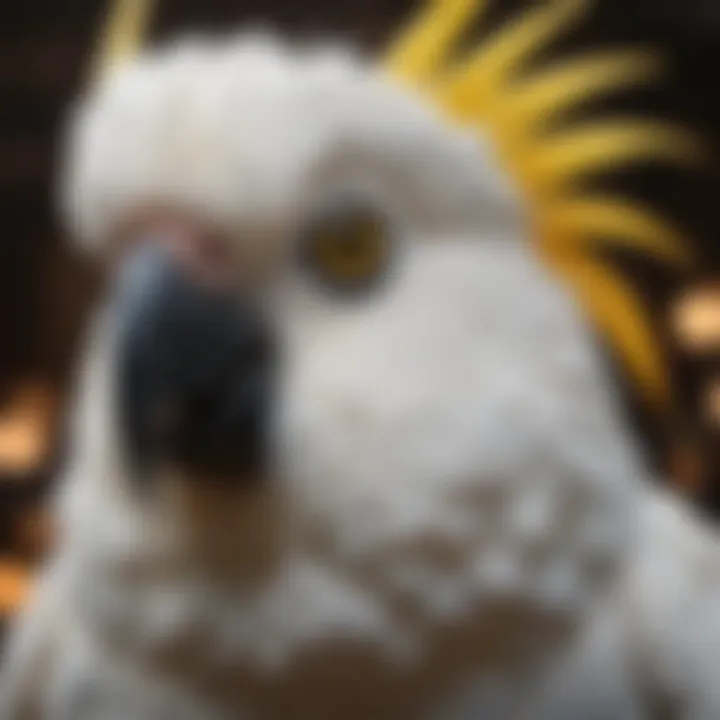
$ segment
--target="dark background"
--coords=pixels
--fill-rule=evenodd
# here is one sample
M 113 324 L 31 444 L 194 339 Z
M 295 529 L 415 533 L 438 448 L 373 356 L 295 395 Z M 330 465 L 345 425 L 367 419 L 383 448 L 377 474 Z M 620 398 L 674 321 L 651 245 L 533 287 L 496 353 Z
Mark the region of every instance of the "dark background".
M 96 282 L 92 264 L 72 252 L 57 221 L 53 200 L 60 133 L 67 104 L 85 85 L 98 33 L 104 22 L 109 3 L 92 0 L 7 0 L 0 5 L 0 395 L 0 417 L 19 383 L 43 381 L 62 402 Z M 715 160 L 720 132 L 720 99 L 717 92 L 720 63 L 720 2 L 716 0 L 599 0 L 589 19 L 552 52 L 627 42 L 660 46 L 670 59 L 667 81 L 656 90 L 623 94 L 618 100 L 591 108 L 592 113 L 623 108 L 674 118 L 695 128 L 707 141 L 707 167 L 682 173 L 655 166 L 601 179 L 601 183 L 619 184 L 630 193 L 650 200 L 692 236 L 701 260 L 694 274 L 678 276 L 629 256 L 612 258 L 624 272 L 629 272 L 652 305 L 661 331 L 674 298 L 686 287 L 713 280 L 720 263 L 720 245 L 715 238 L 720 229 L 720 174 Z M 417 4 L 404 0 L 173 0 L 159 0 L 150 35 L 159 39 L 181 30 L 231 29 L 245 22 L 259 22 L 293 32 L 343 36 L 369 48 L 380 47 Z M 677 448 L 690 448 L 702 478 L 694 480 L 693 489 L 706 507 L 713 508 L 720 489 L 720 456 L 715 425 L 701 407 L 706 387 L 720 376 L 720 363 L 712 352 L 693 357 L 669 337 L 666 344 L 682 399 L 670 417 L 661 417 L 643 407 L 621 373 L 617 373 L 639 436 L 648 443 L 649 459 L 659 467 L 672 467 Z M 21 480 L 0 468 L 0 550 L 13 551 L 12 519 L 41 498 L 61 450 L 62 411 L 52 425 L 51 452 Z M 493 0 L 487 27 L 492 27 L 526 1 Z M 674 480 L 684 482 L 679 469 Z

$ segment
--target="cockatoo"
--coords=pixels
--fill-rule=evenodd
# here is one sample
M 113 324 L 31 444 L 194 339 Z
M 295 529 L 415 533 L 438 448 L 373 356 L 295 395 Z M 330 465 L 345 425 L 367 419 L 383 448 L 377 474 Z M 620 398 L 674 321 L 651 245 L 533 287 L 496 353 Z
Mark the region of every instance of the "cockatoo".
M 100 252 L 112 278 L 92 329 L 80 381 L 69 459 L 58 502 L 60 540 L 11 639 L 0 688 L 2 718 L 58 720 L 404 720 L 589 720 L 720 719 L 720 548 L 715 534 L 679 502 L 654 488 L 597 349 L 593 330 L 606 331 L 651 400 L 662 402 L 667 385 L 648 325 L 628 286 L 597 259 L 597 237 L 676 263 L 687 261 L 687 245 L 657 215 L 621 197 L 582 191 L 582 177 L 647 158 L 680 161 L 698 153 L 693 140 L 659 121 L 626 119 L 552 125 L 586 98 L 647 79 L 654 66 L 648 55 L 629 52 L 593 55 L 531 73 L 533 57 L 579 16 L 580 2 L 559 0 L 534 8 L 475 48 L 457 50 L 478 4 L 468 0 L 433 3 L 379 65 L 338 46 L 315 46 L 249 33 L 224 39 L 195 38 L 127 56 L 128 36 L 115 37 L 118 53 L 73 113 L 63 188 L 64 206 L 74 235 Z M 140 2 L 122 4 L 126 28 L 141 24 Z

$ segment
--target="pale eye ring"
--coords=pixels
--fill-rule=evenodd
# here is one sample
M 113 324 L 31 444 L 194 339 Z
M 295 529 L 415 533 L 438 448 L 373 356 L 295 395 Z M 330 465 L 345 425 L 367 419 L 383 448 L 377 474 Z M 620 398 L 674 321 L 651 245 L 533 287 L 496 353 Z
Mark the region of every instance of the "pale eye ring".
M 334 203 L 310 214 L 300 233 L 298 249 L 300 264 L 315 282 L 327 290 L 347 296 L 355 296 L 364 294 L 376 287 L 387 274 L 393 259 L 394 232 L 391 221 L 381 210 L 371 203 L 354 199 L 345 199 Z

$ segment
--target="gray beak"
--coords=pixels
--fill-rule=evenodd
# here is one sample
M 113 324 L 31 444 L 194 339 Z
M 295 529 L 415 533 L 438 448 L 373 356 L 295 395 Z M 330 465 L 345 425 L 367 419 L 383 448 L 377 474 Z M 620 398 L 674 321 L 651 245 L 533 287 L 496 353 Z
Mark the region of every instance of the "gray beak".
M 242 299 L 236 289 L 209 288 L 191 279 L 162 246 L 146 245 L 132 252 L 121 269 L 115 300 L 115 315 L 118 322 L 117 351 L 117 389 L 121 439 L 127 460 L 138 477 L 147 477 L 158 463 L 175 463 L 197 477 L 230 479 L 260 476 L 267 456 L 267 433 L 272 402 L 275 359 L 271 338 L 260 312 Z

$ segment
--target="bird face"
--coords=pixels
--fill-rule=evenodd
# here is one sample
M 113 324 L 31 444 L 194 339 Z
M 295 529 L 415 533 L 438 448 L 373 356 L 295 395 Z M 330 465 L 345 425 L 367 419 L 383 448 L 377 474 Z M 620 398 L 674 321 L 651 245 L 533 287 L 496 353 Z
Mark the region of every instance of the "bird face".
M 433 113 L 417 98 L 343 53 L 301 52 L 247 39 L 227 46 L 189 45 L 145 55 L 78 111 L 67 201 L 78 235 L 113 247 L 113 282 L 105 304 L 115 348 L 105 380 L 116 389 L 114 438 L 125 466 L 124 482 L 153 480 L 163 467 L 177 467 L 190 482 L 252 483 L 254 494 L 277 493 L 304 542 L 319 542 L 344 561 L 359 557 L 398 582 L 419 582 L 440 603 L 474 595 L 478 587 L 505 587 L 522 596 L 534 570 L 548 575 L 530 582 L 538 592 L 562 587 L 577 600 L 595 558 L 611 556 L 633 488 L 635 462 L 583 324 L 562 292 L 523 244 L 523 212 L 486 151 Z M 448 574 L 468 586 L 447 591 L 438 578 Z M 395 572 L 422 564 L 414 580 Z

